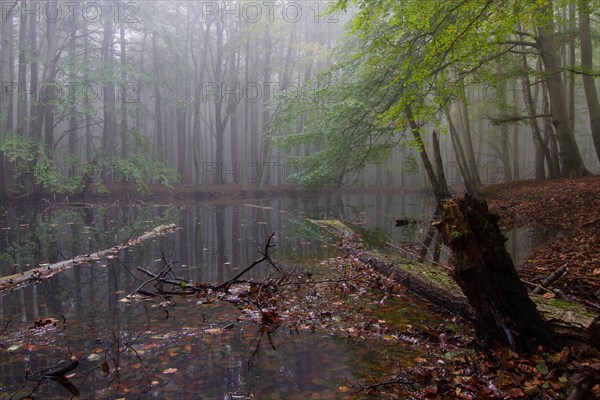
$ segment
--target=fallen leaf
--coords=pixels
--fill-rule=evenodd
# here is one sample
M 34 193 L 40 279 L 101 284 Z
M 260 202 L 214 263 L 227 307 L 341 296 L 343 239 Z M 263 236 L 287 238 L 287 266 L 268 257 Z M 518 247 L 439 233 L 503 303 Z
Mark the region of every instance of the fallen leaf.
M 177 372 L 177 368 L 168 368 L 162 371 L 164 372 L 162 373 L 167 374 L 172 374 L 176 372 Z
M 101 369 L 105 376 L 108 376 L 110 369 L 109 365 L 107 361 L 104 361 L 102 365 L 101 364 Z

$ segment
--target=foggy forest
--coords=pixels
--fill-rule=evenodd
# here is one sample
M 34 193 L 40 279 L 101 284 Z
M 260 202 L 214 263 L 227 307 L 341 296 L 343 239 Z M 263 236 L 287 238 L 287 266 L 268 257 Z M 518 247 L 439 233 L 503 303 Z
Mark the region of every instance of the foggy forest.
M 600 399 L 600 26 L 599 0 L 421 0 L 189 0 L 159 1 L 1 0 L 0 39 L 0 399 L 69 398 L 344 399 Z

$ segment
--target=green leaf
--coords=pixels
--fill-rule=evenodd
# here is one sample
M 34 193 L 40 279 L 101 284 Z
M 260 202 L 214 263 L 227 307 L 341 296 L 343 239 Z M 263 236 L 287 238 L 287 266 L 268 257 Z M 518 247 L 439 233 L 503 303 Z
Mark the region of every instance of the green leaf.
M 537 372 L 543 375 L 547 375 L 549 371 L 548 367 L 543 359 L 541 359 L 536 365 Z
M 98 361 L 102 358 L 99 354 L 93 353 L 87 357 L 87 359 L 88 361 L 93 362 Z

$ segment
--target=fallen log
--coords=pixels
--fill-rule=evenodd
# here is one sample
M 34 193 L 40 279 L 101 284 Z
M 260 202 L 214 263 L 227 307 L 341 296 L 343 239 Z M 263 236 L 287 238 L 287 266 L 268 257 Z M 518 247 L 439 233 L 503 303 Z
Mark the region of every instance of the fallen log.
M 461 289 L 444 270 L 439 267 L 404 259 L 400 257 L 371 250 L 367 251 L 359 237 L 352 229 L 342 222 L 337 220 L 310 220 L 315 224 L 335 235 L 341 237 L 339 245 L 341 250 L 367 264 L 371 265 L 381 272 L 393 277 L 404 287 L 412 293 L 448 312 L 459 315 L 469 321 L 474 321 L 474 313 Z M 582 305 L 554 299 L 548 299 L 538 295 L 529 295 L 544 318 L 561 338 L 566 343 L 576 345 L 586 344 L 600 348 L 600 316 Z
M 159 236 L 173 231 L 178 228 L 175 224 L 159 226 L 148 232 L 134 239 L 128 240 L 111 248 L 85 255 L 81 255 L 56 263 L 40 267 L 27 271 L 0 278 L 0 296 L 11 292 L 20 287 L 30 284 L 38 282 L 42 279 L 48 278 L 73 266 L 81 264 L 88 264 L 92 262 L 108 256 L 117 254 L 124 249 L 137 245 L 145 240 Z

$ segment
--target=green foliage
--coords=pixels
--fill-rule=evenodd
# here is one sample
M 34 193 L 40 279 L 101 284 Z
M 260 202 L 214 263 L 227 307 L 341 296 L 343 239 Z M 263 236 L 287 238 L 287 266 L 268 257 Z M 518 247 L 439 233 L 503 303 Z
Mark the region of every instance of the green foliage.
M 57 150 L 50 150 L 40 142 L 11 132 L 0 141 L 0 149 L 4 154 L 8 161 L 14 162 L 16 175 L 21 178 L 17 186 L 18 190 L 27 194 L 44 191 L 56 193 L 78 193 L 91 183 L 103 172 L 109 172 L 119 176 L 122 180 L 136 183 L 139 191 L 143 193 L 149 190 L 147 179 L 151 177 L 168 186 L 179 179 L 176 172 L 163 164 L 149 158 L 144 154 L 133 154 L 129 159 L 123 159 L 117 156 L 103 152 L 98 152 L 92 161 L 88 162 L 74 155 Z M 60 164 L 55 160 L 64 160 Z M 100 191 L 104 187 L 99 185 Z M 71 170 L 71 174 L 66 173 Z
M 450 102 L 465 95 L 465 85 L 481 85 L 498 87 L 508 76 L 499 76 L 498 71 L 514 76 L 519 65 L 508 57 L 514 49 L 519 50 L 519 40 L 533 41 L 537 27 L 551 28 L 561 13 L 555 12 L 570 3 L 565 0 L 550 2 L 546 0 L 495 2 L 487 0 L 450 1 L 420 0 L 383 0 L 376 2 L 356 0 L 358 11 L 352 22 L 350 33 L 333 57 L 337 62 L 330 69 L 295 93 L 282 95 L 273 103 L 274 117 L 269 132 L 272 142 L 289 153 L 296 149 L 296 156 L 290 157 L 299 167 L 299 172 L 290 178 L 300 185 L 313 186 L 328 183 L 342 184 L 355 182 L 360 171 L 368 164 L 383 161 L 402 137 L 402 132 L 411 128 L 410 121 L 405 115 L 409 109 L 414 120 L 421 127 L 428 123 L 439 128 L 441 111 Z M 336 2 L 336 10 L 348 9 L 351 2 L 340 0 Z M 408 142 L 408 145 L 423 151 L 421 142 Z M 505 107 L 504 115 L 516 112 Z M 522 40 L 517 31 L 526 32 Z
M 399 139 L 394 126 L 381 121 L 379 110 L 393 100 L 393 93 L 386 90 L 382 83 L 386 78 L 386 71 L 375 71 L 362 68 L 361 62 L 351 59 L 338 64 L 294 93 L 284 93 L 273 102 L 274 116 L 269 128 L 270 139 L 278 146 L 290 153 L 295 147 L 300 153 L 309 148 L 311 155 L 290 156 L 289 160 L 298 166 L 298 172 L 290 177 L 291 181 L 303 186 L 316 186 L 330 184 L 340 185 L 356 183 L 362 170 L 368 163 L 378 163 L 387 158 Z M 299 120 L 305 120 L 301 133 L 294 132 Z

